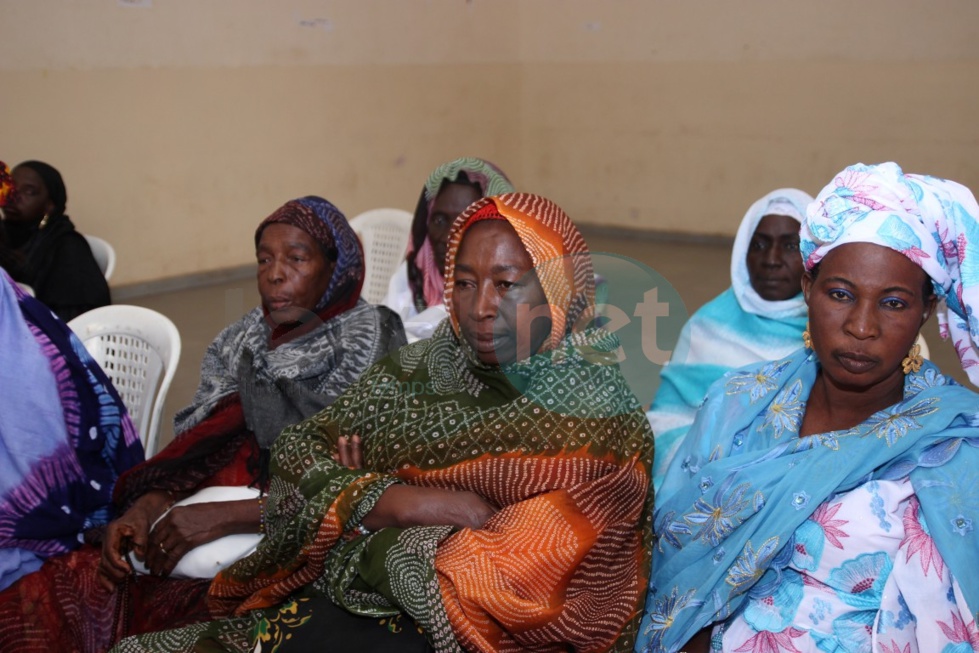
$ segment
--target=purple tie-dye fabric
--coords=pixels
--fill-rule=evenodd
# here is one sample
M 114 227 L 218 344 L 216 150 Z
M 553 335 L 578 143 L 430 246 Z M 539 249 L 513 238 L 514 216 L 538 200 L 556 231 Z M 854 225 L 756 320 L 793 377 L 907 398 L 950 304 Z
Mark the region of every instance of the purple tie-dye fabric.
M 17 289 L 7 276 L 0 271 L 0 470 L 0 589 L 39 567 L 44 558 L 67 552 L 79 546 L 86 530 L 107 523 L 111 515 L 111 493 L 119 474 L 144 459 L 137 432 L 110 381 L 65 324 L 56 318 L 47 307 Z

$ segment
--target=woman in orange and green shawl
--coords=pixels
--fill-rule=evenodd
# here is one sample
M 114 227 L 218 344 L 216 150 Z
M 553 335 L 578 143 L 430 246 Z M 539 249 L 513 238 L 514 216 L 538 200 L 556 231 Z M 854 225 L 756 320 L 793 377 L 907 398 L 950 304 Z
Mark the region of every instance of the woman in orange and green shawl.
M 594 277 L 586 244 L 562 210 L 542 197 L 515 193 L 475 201 L 454 223 L 449 245 L 445 299 L 450 316 L 430 338 L 410 345 L 372 367 L 330 408 L 282 433 L 274 445 L 266 538 L 258 551 L 216 578 L 210 592 L 213 610 L 239 616 L 189 630 L 160 633 L 124 642 L 118 650 L 238 650 L 245 651 L 366 650 L 509 651 L 525 650 L 632 651 L 649 570 L 652 435 L 640 407 L 615 364 L 616 338 L 590 324 Z

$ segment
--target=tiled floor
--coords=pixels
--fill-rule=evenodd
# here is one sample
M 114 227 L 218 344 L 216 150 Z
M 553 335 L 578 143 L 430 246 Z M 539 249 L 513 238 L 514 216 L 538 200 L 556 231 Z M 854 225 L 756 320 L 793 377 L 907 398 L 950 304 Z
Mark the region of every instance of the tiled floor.
M 199 366 L 206 348 L 223 327 L 235 320 L 259 302 L 254 280 L 247 279 L 128 299 L 127 303 L 149 307 L 168 315 L 179 329 L 182 339 L 182 352 L 174 383 L 170 390 L 165 407 L 161 445 L 172 439 L 172 419 L 176 411 L 191 401 L 199 379 Z M 721 292 L 729 285 L 730 246 L 722 243 L 707 243 L 600 235 L 585 233 L 593 253 L 612 253 L 633 258 L 651 267 L 665 277 L 679 293 L 690 313 Z M 967 378 L 960 368 L 953 347 L 938 339 L 937 326 L 934 317 L 924 330 L 930 348 L 932 361 L 961 382 L 968 383 Z

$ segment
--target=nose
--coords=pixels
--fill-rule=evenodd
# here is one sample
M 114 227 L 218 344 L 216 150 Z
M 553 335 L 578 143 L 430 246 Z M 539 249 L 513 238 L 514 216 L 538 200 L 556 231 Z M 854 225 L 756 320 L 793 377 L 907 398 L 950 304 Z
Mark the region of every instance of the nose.
M 471 315 L 476 320 L 495 319 L 500 301 L 499 295 L 491 284 L 484 284 L 479 286 L 473 299 Z
M 875 307 L 873 302 L 869 301 L 858 301 L 848 315 L 843 327 L 847 333 L 858 339 L 863 340 L 877 337 L 880 333 L 879 324 Z
M 778 246 L 772 245 L 766 249 L 764 253 L 763 264 L 767 267 L 773 268 L 781 266 L 783 262 L 781 252 Z
M 267 281 L 271 283 L 279 283 L 285 279 L 284 266 L 278 257 L 273 257 L 266 267 L 265 273 Z

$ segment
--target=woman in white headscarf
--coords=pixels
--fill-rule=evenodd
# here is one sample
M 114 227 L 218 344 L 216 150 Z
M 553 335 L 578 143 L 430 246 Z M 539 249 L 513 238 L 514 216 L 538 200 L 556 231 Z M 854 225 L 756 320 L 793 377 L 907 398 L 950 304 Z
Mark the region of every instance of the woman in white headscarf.
M 658 488 L 679 444 L 690 427 L 710 385 L 730 370 L 760 361 L 780 358 L 800 347 L 807 311 L 801 292 L 802 261 L 799 251 L 799 228 L 812 197 L 801 190 L 785 188 L 770 192 L 752 205 L 744 216 L 735 239 L 731 263 L 732 286 L 696 312 L 684 327 L 671 360 L 662 372 L 660 385 L 648 415 L 656 440 L 654 486 Z

